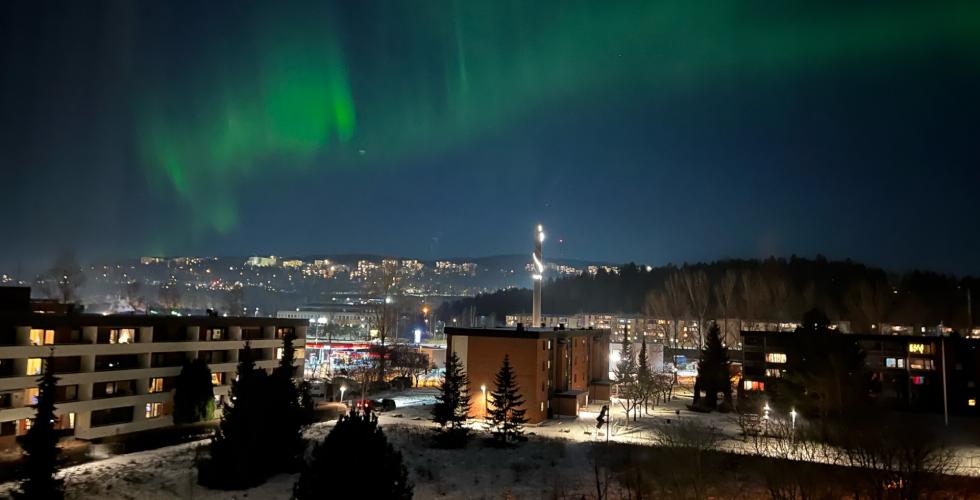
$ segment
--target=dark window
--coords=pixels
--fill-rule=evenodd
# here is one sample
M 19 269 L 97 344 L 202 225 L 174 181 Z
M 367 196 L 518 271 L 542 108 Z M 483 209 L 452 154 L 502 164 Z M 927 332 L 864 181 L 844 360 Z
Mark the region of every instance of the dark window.
M 92 411 L 90 421 L 92 427 L 104 426 L 132 422 L 133 418 L 133 407 L 128 406 L 124 407 Z

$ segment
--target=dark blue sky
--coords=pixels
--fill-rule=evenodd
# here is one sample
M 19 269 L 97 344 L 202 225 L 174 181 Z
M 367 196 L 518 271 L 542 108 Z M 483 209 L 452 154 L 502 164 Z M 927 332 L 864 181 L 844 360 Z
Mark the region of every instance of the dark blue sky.
M 631 5 L 562 7 L 533 1 L 508 4 L 447 3 L 415 9 L 383 2 L 275 9 L 239 3 L 209 5 L 101 3 L 83 7 L 42 2 L 12 3 L 0 6 L 0 212 L 0 265 L 35 264 L 69 248 L 85 259 L 150 254 L 294 254 L 368 252 L 424 257 L 472 256 L 529 251 L 534 223 L 544 223 L 550 235 L 545 252 L 554 255 L 561 237 L 564 257 L 657 264 L 722 258 L 826 254 L 900 270 L 917 267 L 964 274 L 980 274 L 977 195 L 980 187 L 980 57 L 977 10 L 959 2 L 896 13 L 884 3 L 772 9 L 744 7 L 707 12 Z M 690 30 L 655 22 L 673 15 Z M 520 22 L 541 15 L 541 23 Z

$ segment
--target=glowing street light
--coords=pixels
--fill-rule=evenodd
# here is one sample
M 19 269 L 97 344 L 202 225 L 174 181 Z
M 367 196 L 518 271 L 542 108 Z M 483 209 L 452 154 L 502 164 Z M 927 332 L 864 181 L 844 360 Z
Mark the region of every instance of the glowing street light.
M 343 404 L 344 398 L 344 394 L 347 389 L 346 385 L 342 385 L 340 388 L 341 394 L 341 401 Z
M 484 402 L 484 416 L 485 418 L 488 412 L 487 399 L 487 388 L 485 384 L 481 384 L 481 390 L 483 394 Z
M 421 343 L 422 331 L 420 328 L 415 328 L 413 334 L 414 332 L 414 338 L 415 344 L 419 344 Z
M 797 413 L 794 408 L 793 410 L 792 408 L 790 413 L 791 419 L 791 428 L 795 433 L 795 423 L 797 415 Z

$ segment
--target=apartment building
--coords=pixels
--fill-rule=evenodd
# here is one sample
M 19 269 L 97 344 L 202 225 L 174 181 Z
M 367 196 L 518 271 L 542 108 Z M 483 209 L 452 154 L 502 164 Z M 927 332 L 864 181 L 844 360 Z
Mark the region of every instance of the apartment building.
M 956 336 L 938 337 L 925 337 L 920 335 L 828 334 L 840 342 L 856 342 L 863 353 L 865 366 L 871 378 L 871 387 L 878 405 L 898 410 L 912 410 L 942 413 L 945 393 L 946 404 L 951 414 L 980 415 L 980 389 L 977 385 L 980 379 L 980 340 Z M 797 344 L 800 334 L 773 332 L 746 331 L 741 334 L 743 338 L 743 350 L 741 392 L 748 394 L 758 391 L 771 392 L 773 381 L 786 375 L 786 367 L 793 352 L 798 352 Z
M 16 436 L 26 433 L 34 415 L 33 404 L 38 393 L 37 382 L 45 358 L 54 353 L 54 370 L 58 378 L 56 404 L 57 425 L 64 435 L 86 440 L 170 426 L 174 381 L 186 360 L 205 359 L 211 369 L 215 395 L 219 408 L 227 395 L 234 377 L 240 353 L 248 340 L 256 359 L 256 367 L 270 371 L 279 363 L 284 335 L 296 334 L 296 367 L 302 367 L 307 320 L 205 316 L 137 315 L 102 315 L 81 313 L 69 307 L 53 308 L 48 304 L 31 300 L 29 287 L 0 287 L 0 447 L 14 445 Z
M 470 418 L 482 418 L 490 408 L 489 394 L 493 389 L 495 376 L 500 369 L 505 355 L 509 358 L 525 401 L 526 417 L 531 424 L 556 416 L 577 416 L 580 408 L 592 401 L 608 401 L 610 397 L 609 364 L 609 329 L 526 328 L 520 324 L 513 328 L 468 328 L 446 327 L 448 351 L 457 354 L 469 378 Z

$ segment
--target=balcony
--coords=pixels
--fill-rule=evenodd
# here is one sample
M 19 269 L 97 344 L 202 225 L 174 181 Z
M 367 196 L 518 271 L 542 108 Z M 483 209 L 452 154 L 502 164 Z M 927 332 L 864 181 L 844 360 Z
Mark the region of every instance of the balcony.
M 104 355 L 95 357 L 95 371 L 110 371 L 132 369 L 140 368 L 137 355 Z

